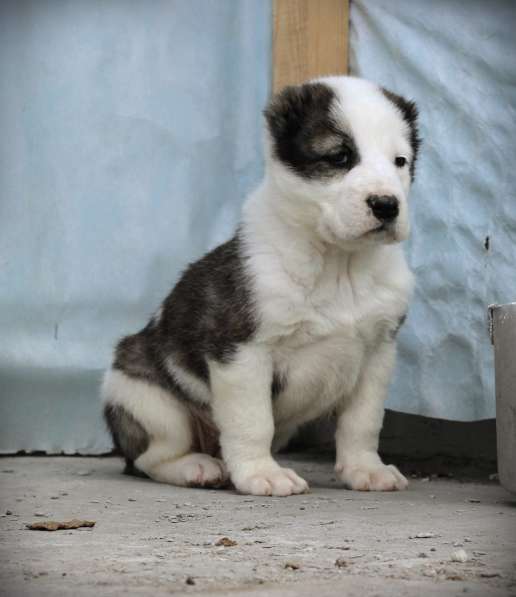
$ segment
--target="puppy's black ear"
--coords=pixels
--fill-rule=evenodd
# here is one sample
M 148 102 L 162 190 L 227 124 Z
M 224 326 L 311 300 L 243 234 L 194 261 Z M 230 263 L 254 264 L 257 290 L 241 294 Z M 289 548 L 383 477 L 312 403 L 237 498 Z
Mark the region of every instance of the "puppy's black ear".
M 418 125 L 418 109 L 416 103 L 407 99 L 384 88 L 381 89 L 383 93 L 400 111 L 404 120 L 406 121 L 410 128 L 410 141 L 413 153 L 413 158 L 410 167 L 410 173 L 413 180 L 415 171 L 415 166 L 422 140 L 419 136 Z
M 279 143 L 288 138 L 292 139 L 298 134 L 300 130 L 327 117 L 330 105 L 334 97 L 334 92 L 327 86 L 321 83 L 307 83 L 299 86 L 288 86 L 272 98 L 264 112 L 268 128 L 274 140 Z
M 287 87 L 273 98 L 264 112 L 268 129 L 272 139 L 272 151 L 274 156 L 292 171 L 304 178 L 310 178 L 323 176 L 327 174 L 321 161 L 316 159 L 318 155 L 314 148 L 314 143 L 317 138 L 323 137 L 335 131 L 335 127 L 331 114 L 331 107 L 335 97 L 333 90 L 325 84 L 319 83 L 307 83 L 300 86 L 292 87 Z
M 394 104 L 397 106 L 402 113 L 404 118 L 409 124 L 413 123 L 417 123 L 418 111 L 417 107 L 415 102 L 406 99 L 400 95 L 394 93 L 382 87 L 382 91 L 387 98 Z

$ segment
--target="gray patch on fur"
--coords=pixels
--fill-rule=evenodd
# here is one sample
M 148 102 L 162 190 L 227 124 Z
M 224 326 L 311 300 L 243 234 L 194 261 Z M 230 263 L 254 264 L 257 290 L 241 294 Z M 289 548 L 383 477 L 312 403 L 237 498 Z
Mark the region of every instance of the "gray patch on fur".
M 284 392 L 287 386 L 287 380 L 286 376 L 275 371 L 272 378 L 271 387 L 271 395 L 274 400 L 283 392 Z
M 273 150 L 276 158 L 303 178 L 312 179 L 324 179 L 342 175 L 350 170 L 359 162 L 360 158 L 356 145 L 349 131 L 342 131 L 332 114 L 332 106 L 336 99 L 335 91 L 323 83 L 306 83 L 299 86 L 289 86 L 274 96 L 264 112 L 269 130 L 273 140 Z
M 381 90 L 387 99 L 389 99 L 399 110 L 403 118 L 409 126 L 410 132 L 410 140 L 409 138 L 413 153 L 413 157 L 409 166 L 411 178 L 413 181 L 415 174 L 415 167 L 420 148 L 422 141 L 419 135 L 418 124 L 418 110 L 415 102 L 406 100 L 405 98 L 382 87 Z
M 240 344 L 249 341 L 256 329 L 255 310 L 252 302 L 250 284 L 244 262 L 240 239 L 238 233 L 234 238 L 221 245 L 187 268 L 172 291 L 162 304 L 160 320 L 152 319 L 146 327 L 137 333 L 122 339 L 116 348 L 113 368 L 120 370 L 128 375 L 160 386 L 182 399 L 192 400 L 187 388 L 181 385 L 166 367 L 167 358 L 173 355 L 178 364 L 201 381 L 209 385 L 207 359 L 229 362 Z
M 150 442 L 149 436 L 143 427 L 123 406 L 115 404 L 107 404 L 104 409 L 104 417 L 107 425 L 111 433 L 115 447 L 126 459 L 126 470 L 133 468 L 133 462 L 143 453 L 147 450 Z
M 395 328 L 392 329 L 390 333 L 391 339 L 395 340 L 397 336 L 399 332 L 399 331 L 406 320 L 407 316 L 406 314 L 403 314 L 399 319 L 397 324 Z

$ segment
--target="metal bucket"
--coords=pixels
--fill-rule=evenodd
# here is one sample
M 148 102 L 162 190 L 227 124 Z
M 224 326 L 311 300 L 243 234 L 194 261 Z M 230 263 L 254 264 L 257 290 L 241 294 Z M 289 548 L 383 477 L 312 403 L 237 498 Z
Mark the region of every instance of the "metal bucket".
M 510 491 L 516 493 L 516 303 L 500 305 L 493 305 L 489 307 L 491 341 L 494 346 L 495 360 L 496 414 L 498 471 L 501 484 Z

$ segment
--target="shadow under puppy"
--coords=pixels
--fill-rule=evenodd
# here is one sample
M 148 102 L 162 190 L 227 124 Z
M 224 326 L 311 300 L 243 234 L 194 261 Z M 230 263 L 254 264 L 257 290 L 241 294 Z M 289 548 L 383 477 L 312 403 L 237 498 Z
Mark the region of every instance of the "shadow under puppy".
M 141 472 L 158 481 L 179 485 L 220 486 L 230 478 L 237 490 L 247 494 L 285 496 L 307 491 L 309 485 L 292 470 L 280 467 L 271 454 L 286 443 L 299 426 L 331 410 L 337 410 L 336 469 L 339 479 L 349 488 L 361 490 L 393 490 L 406 488 L 408 482 L 394 466 L 384 465 L 377 453 L 386 393 L 395 359 L 395 336 L 406 314 L 413 282 L 399 242 L 407 238 L 409 231 L 407 196 L 414 172 L 419 143 L 416 105 L 370 82 L 350 77 L 327 77 L 282 90 L 266 107 L 266 173 L 262 183 L 246 202 L 236 236 L 188 267 L 165 301 L 143 330 L 120 341 L 103 383 L 104 413 L 115 443 L 133 472 Z

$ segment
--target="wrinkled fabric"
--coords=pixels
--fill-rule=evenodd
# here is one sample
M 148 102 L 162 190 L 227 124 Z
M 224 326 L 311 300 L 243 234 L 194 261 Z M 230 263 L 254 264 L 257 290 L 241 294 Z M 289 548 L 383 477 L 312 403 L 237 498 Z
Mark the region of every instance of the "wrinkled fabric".
M 112 348 L 119 337 L 142 328 L 186 264 L 231 235 L 244 198 L 262 177 L 262 112 L 270 89 L 271 3 L 267 0 L 195 0 L 121 1 L 10 1 L 0 2 L 0 339 L 0 452 L 28 450 L 99 453 L 112 447 L 101 420 L 98 389 L 103 369 L 109 364 Z
M 387 406 L 405 412 L 464 421 L 495 417 L 495 401 L 492 350 L 487 331 L 487 306 L 491 303 L 512 302 L 516 297 L 516 144 L 514 140 L 516 116 L 516 3 L 511 1 L 461 0 L 357 0 L 351 6 L 351 73 L 371 79 L 416 101 L 420 108 L 423 145 L 415 183 L 411 194 L 412 238 L 407 244 L 407 254 L 417 281 L 415 297 L 407 322 L 401 333 L 398 366 Z

